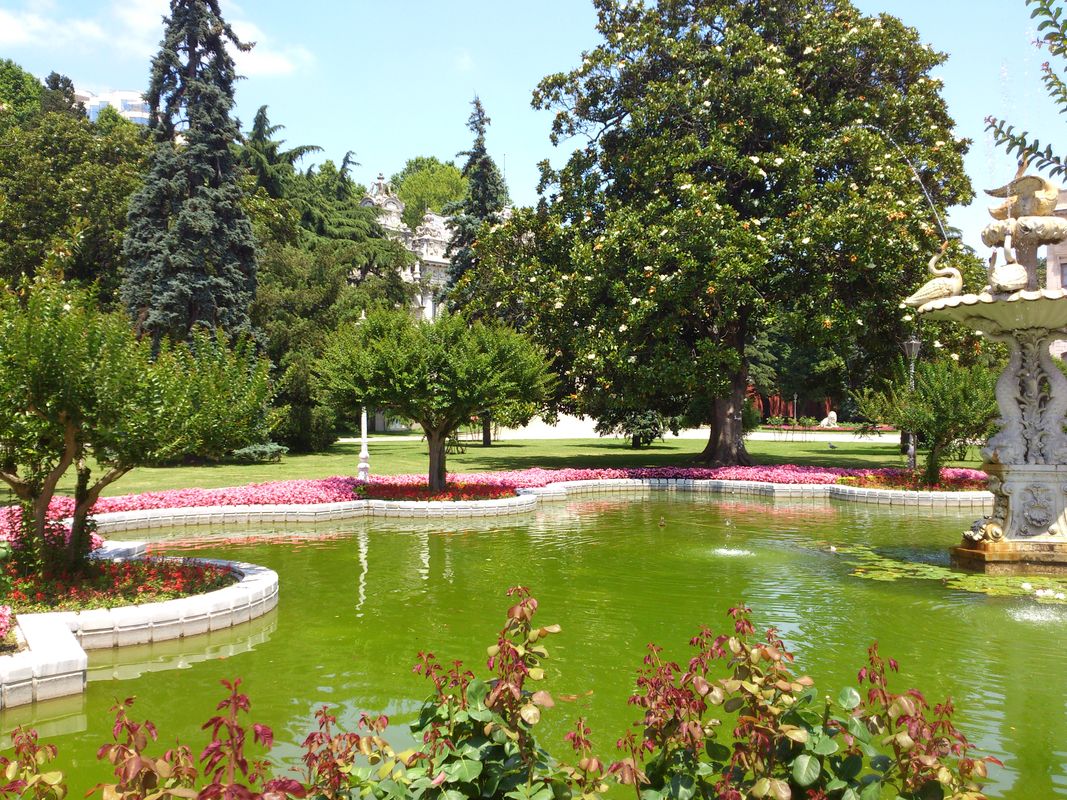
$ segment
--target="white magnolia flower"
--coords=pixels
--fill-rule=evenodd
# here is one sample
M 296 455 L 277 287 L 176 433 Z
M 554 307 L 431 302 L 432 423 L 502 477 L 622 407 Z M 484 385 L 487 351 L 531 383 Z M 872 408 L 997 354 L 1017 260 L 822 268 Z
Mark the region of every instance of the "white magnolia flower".
M 618 328 L 619 332 L 624 332 L 628 330 L 628 326 L 625 324 L 621 324 Z
M 939 340 L 935 340 L 933 343 L 934 348 L 935 348 L 939 349 L 944 347 L 944 346 Z
M 776 157 L 778 158 L 775 158 L 773 163 L 777 166 L 779 166 L 783 164 L 784 163 L 784 159 L 780 157 Z
M 811 115 L 812 112 L 811 112 L 810 108 L 806 107 L 804 107 L 801 112 L 805 115 Z
M 806 245 L 810 243 L 810 237 L 804 237 L 801 241 L 801 243 Z
M 554 304 L 554 309 L 558 310 L 562 308 L 564 304 L 560 301 L 556 301 Z
M 909 314 L 907 314 L 903 316 L 903 321 L 908 322 L 912 321 L 913 317 L 913 315 Z
M 958 362 L 960 358 L 958 354 L 954 353 L 953 352 L 950 356 L 952 360 Z

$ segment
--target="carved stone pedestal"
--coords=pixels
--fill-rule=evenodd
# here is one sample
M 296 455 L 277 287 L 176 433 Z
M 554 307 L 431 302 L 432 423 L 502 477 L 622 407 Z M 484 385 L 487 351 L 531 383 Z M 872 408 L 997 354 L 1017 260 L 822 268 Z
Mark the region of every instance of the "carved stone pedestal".
M 971 531 L 965 535 L 963 544 L 952 551 L 953 560 L 960 565 L 989 572 L 1044 571 L 1067 571 L 1067 465 L 1012 465 L 986 462 L 982 467 L 990 476 L 989 488 L 994 494 L 994 508 L 989 517 L 976 521 Z
M 1067 380 L 1049 354 L 1050 341 L 1067 337 L 1067 293 L 1063 290 L 1024 290 L 1009 294 L 962 295 L 925 304 L 919 312 L 933 318 L 954 319 L 1010 346 L 1009 363 L 997 382 L 996 393 L 1000 414 L 999 429 L 982 450 L 990 489 L 995 499 L 991 515 L 975 522 L 960 546 L 952 551 L 953 560 L 959 565 L 991 572 L 1028 572 L 1067 571 Z

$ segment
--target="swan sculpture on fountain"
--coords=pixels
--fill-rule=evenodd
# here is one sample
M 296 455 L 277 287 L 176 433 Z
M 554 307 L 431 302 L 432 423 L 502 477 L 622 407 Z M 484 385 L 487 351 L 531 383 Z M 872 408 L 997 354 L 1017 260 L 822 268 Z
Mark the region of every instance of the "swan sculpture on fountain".
M 958 295 L 962 293 L 962 276 L 959 270 L 950 266 L 941 268 L 937 267 L 937 263 L 949 246 L 947 239 L 942 245 L 941 250 L 931 258 L 928 264 L 928 270 L 930 274 L 936 276 L 903 301 L 905 305 L 918 308 L 934 300 Z

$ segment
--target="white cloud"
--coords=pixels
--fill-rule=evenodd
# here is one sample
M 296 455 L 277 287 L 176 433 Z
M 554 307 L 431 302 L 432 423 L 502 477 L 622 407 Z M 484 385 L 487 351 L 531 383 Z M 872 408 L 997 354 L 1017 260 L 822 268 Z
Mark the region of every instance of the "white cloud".
M 36 11 L 0 9 L 0 46 L 7 47 L 31 46 L 52 49 L 62 49 L 78 43 L 89 44 L 103 41 L 105 37 L 103 28 L 92 19 L 59 19 L 44 14 L 53 10 L 50 4 L 42 4 Z
M 113 39 L 114 45 L 133 55 L 140 57 L 149 57 L 155 54 L 162 35 L 162 21 L 169 11 L 168 0 L 116 0 L 112 3 L 111 14 L 116 23 L 116 34 Z
M 105 47 L 139 59 L 149 60 L 156 52 L 163 32 L 162 21 L 169 11 L 169 0 L 114 0 L 95 15 L 84 17 L 65 16 L 51 0 L 35 0 L 31 10 L 0 9 L 0 48 L 31 47 L 56 50 L 77 46 L 89 50 Z M 257 42 L 252 51 L 245 53 L 233 52 L 239 74 L 246 76 L 286 76 L 310 67 L 315 61 L 313 53 L 304 46 L 280 44 L 244 16 L 244 11 L 234 2 L 225 3 L 224 12 L 241 41 Z
M 246 77 L 265 76 L 282 76 L 291 75 L 314 64 L 314 56 L 306 47 L 295 45 L 278 47 L 265 32 L 252 22 L 242 19 L 234 19 L 230 23 L 241 42 L 254 42 L 255 46 L 248 52 L 232 52 L 238 73 Z

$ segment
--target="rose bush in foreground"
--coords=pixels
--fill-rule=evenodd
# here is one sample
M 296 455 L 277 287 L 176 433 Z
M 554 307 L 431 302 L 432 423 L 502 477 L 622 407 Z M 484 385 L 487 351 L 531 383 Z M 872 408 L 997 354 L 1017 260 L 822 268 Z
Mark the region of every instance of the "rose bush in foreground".
M 510 800 L 599 799 L 614 788 L 618 797 L 628 790 L 641 800 L 741 800 L 745 798 L 808 799 L 985 800 L 980 786 L 995 758 L 980 756 L 954 722 L 952 701 L 931 705 L 919 690 L 893 691 L 889 677 L 898 667 L 872 644 L 855 686 L 847 686 L 834 698 L 816 689 L 811 678 L 793 671 L 793 655 L 773 627 L 759 636 L 746 607 L 731 609 L 732 629 L 718 635 L 703 627 L 691 641 L 692 657 L 682 664 L 668 660 L 658 646 L 649 645 L 629 700 L 641 717 L 617 743 L 617 753 L 596 755 L 587 723 L 580 717 L 566 739 L 574 753 L 559 761 L 537 740 L 537 725 L 556 703 L 543 685 L 549 652 L 544 643 L 561 628 L 534 622 L 538 604 L 525 587 L 514 587 L 505 625 L 488 650 L 488 674 L 480 678 L 458 661 L 442 663 L 431 653 L 420 653 L 414 670 L 434 687 L 412 726 L 415 747 L 398 753 L 385 738 L 389 719 L 362 714 L 358 732 L 337 729 L 337 719 L 325 705 L 315 713 L 319 727 L 303 740 L 302 766 L 286 774 L 246 750 L 252 742 L 268 750 L 274 741 L 270 727 L 246 721 L 251 703 L 239 690 L 240 681 L 222 681 L 228 693 L 204 728 L 211 738 L 197 759 L 185 743 L 158 753 L 156 727 L 130 719 L 131 698 L 115 705 L 114 743 L 102 745 L 97 756 L 113 765 L 117 782 L 95 786 L 104 798 L 275 800 L 302 798 L 386 800 L 461 800 L 502 797 Z M 56 747 L 38 744 L 36 732 L 19 728 L 13 733 L 14 753 L 0 756 L 7 785 L 0 785 L 0 797 L 63 798 L 63 775 L 53 767 Z M 43 783 L 51 789 L 33 793 Z

